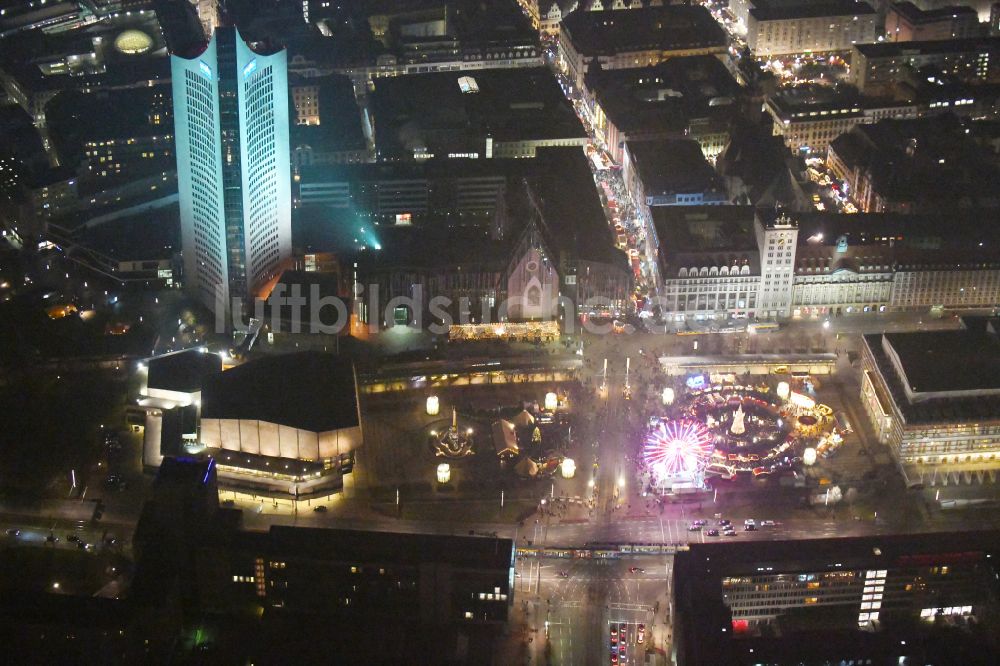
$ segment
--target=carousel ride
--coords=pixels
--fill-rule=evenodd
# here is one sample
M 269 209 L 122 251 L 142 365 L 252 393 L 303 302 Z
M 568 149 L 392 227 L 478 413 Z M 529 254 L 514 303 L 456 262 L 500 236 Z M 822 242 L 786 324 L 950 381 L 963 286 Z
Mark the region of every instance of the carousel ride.
M 459 427 L 457 411 L 453 408 L 450 424 L 445 428 L 433 428 L 429 432 L 435 456 L 453 460 L 464 458 L 473 455 L 473 439 L 474 429 L 470 427 Z
M 819 405 L 799 394 L 779 395 L 766 386 L 716 385 L 689 393 L 669 410 L 669 415 L 651 418 L 644 444 L 641 474 L 649 488 L 659 492 L 686 487 L 704 488 L 706 477 L 717 476 L 732 478 L 739 473 L 748 473 L 756 477 L 765 476 L 800 462 L 803 450 L 832 427 L 829 407 Z

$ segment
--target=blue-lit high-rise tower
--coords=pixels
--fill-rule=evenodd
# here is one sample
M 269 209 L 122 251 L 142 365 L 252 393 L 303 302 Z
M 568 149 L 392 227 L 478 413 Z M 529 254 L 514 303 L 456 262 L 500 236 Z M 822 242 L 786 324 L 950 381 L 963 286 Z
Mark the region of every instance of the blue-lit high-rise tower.
M 242 298 L 248 312 L 252 312 L 250 301 L 275 277 L 291 254 L 291 210 L 287 52 L 247 44 L 234 26 L 220 26 L 205 47 L 190 55 L 175 54 L 171 56 L 176 145 L 185 287 L 210 310 L 229 309 L 234 298 Z

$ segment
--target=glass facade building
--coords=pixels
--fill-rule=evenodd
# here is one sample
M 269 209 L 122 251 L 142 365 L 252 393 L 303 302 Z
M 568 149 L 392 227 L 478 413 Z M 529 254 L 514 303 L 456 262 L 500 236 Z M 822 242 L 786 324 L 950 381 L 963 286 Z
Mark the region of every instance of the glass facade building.
M 185 287 L 212 312 L 224 308 L 227 315 L 240 318 L 240 311 L 232 311 L 233 299 L 241 299 L 250 311 L 248 299 L 258 295 L 280 272 L 282 264 L 291 255 L 291 211 L 287 51 L 267 51 L 247 44 L 234 26 L 219 27 L 204 50 L 189 57 L 172 55 L 173 92 Z

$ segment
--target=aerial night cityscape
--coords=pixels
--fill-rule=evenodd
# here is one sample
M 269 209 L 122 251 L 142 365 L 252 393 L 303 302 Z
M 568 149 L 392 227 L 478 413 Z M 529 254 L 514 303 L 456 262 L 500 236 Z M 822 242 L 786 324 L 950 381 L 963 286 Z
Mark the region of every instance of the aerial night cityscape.
M 356 664 L 640 666 L 1000 666 L 1000 3 L 995 0 L 117 0 L 0 0 L 0 635 L 7 664 Z

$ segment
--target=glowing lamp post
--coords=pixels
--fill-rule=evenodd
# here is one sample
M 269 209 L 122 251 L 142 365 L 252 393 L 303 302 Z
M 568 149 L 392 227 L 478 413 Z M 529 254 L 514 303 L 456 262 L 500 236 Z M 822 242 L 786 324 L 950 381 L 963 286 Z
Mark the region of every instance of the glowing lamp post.
M 777 395 L 783 400 L 787 400 L 790 395 L 790 387 L 788 382 L 783 381 L 778 383 L 776 391 Z
M 437 466 L 436 473 L 437 483 L 444 484 L 449 482 L 451 478 L 451 471 L 450 464 L 446 463 L 442 463 Z
M 674 389 L 669 387 L 663 388 L 662 397 L 662 403 L 664 406 L 673 404 L 675 397 Z
M 815 464 L 817 459 L 817 453 L 815 448 L 809 447 L 804 450 L 803 455 L 803 463 L 807 466 L 811 466 Z
M 576 464 L 574 460 L 570 458 L 564 458 L 560 465 L 561 476 L 565 479 L 570 479 L 575 476 L 576 468 Z
M 547 411 L 556 411 L 558 404 L 558 400 L 556 392 L 549 392 L 545 394 L 544 402 L 544 406 Z
M 439 398 L 436 396 L 429 396 L 426 400 L 426 406 L 425 404 L 426 413 L 431 416 L 435 416 L 439 414 L 440 405 L 439 402 Z

